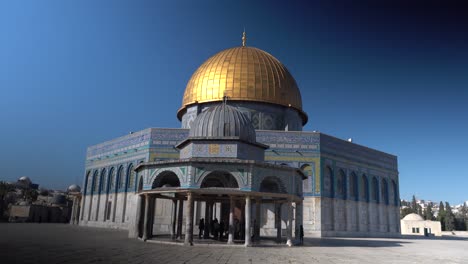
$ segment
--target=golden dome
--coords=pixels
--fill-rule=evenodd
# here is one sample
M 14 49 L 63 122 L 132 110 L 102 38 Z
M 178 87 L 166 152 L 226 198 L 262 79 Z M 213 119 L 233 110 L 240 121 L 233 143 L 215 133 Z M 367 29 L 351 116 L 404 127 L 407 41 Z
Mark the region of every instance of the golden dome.
M 188 105 L 192 104 L 218 101 L 222 101 L 224 96 L 228 96 L 229 100 L 262 102 L 282 105 L 288 107 L 292 107 L 298 110 L 302 117 L 304 125 L 307 121 L 307 116 L 302 110 L 302 102 L 300 92 L 294 79 L 285 66 L 274 57 L 268 53 L 257 48 L 241 46 L 224 50 L 216 54 L 207 60 L 197 69 L 188 82 L 184 95 L 182 105 L 178 112 L 178 117 L 180 120 Z

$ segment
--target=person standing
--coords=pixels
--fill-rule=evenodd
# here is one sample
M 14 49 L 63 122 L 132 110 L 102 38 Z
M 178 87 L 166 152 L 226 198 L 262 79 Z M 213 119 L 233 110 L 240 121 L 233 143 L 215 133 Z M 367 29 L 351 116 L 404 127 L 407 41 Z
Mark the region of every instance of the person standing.
M 300 244 L 303 245 L 303 241 L 304 235 L 303 225 L 300 225 L 299 236 L 300 234 Z
M 199 239 L 201 239 L 203 235 L 203 232 L 205 227 L 204 218 L 201 218 L 199 221 Z

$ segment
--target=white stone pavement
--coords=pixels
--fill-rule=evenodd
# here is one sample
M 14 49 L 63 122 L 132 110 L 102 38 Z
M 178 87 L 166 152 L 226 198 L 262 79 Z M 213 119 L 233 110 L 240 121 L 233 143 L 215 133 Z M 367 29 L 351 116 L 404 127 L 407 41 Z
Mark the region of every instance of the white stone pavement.
M 213 263 L 445 263 L 468 263 L 468 238 L 454 239 L 367 239 L 363 238 L 343 239 L 306 239 L 305 246 L 297 247 L 238 247 L 234 248 L 205 246 L 184 246 L 147 243 L 137 240 L 127 238 L 127 231 L 122 231 L 75 226 L 60 224 L 18 224 L 0 223 L 0 263 L 204 263 L 208 264 Z

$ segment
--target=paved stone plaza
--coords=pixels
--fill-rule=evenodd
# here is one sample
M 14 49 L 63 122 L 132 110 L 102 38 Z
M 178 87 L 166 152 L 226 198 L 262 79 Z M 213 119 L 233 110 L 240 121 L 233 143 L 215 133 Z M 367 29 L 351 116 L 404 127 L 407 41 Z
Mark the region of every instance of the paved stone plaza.
M 195 246 L 191 247 L 145 243 L 141 241 L 127 238 L 129 232 L 58 224 L 13 224 L 1 223 L 0 228 L 0 257 L 1 263 L 150 263 L 301 263 L 455 263 L 468 263 L 468 240 L 464 239 L 318 239 L 306 239 L 305 246 L 288 248 L 283 246 L 257 247 L 246 248 L 242 247 Z

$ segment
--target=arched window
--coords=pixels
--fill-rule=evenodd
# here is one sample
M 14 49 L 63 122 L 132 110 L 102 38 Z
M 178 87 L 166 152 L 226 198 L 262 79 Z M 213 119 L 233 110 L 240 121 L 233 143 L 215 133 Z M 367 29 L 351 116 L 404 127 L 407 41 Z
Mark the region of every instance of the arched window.
M 109 175 L 109 192 L 111 192 L 115 190 L 115 185 L 116 181 L 115 176 L 116 176 L 115 169 L 113 168 L 111 168 Z
M 328 165 L 325 169 L 324 173 L 323 186 L 323 190 L 324 194 L 328 196 L 333 197 L 334 193 L 334 185 L 333 172 L 332 170 Z
M 394 200 L 393 202 L 395 206 L 398 206 L 399 205 L 398 198 L 398 191 L 397 186 L 394 180 L 392 180 L 392 185 L 394 196 L 393 195 Z
M 90 171 L 89 170 L 86 174 L 85 181 L 84 185 L 85 184 L 84 190 L 85 196 L 88 192 L 89 194 L 89 189 L 91 185 L 90 184 Z
M 389 202 L 388 187 L 387 181 L 384 178 L 382 181 L 381 189 L 383 190 L 381 190 L 383 202 L 384 202 L 387 206 Z
M 106 169 L 104 169 L 101 171 L 100 180 L 100 192 L 104 192 L 106 188 Z
M 124 187 L 125 180 L 125 176 L 124 171 L 122 166 L 120 166 L 118 171 L 117 173 L 118 185 L 118 189 L 120 189 Z
M 95 193 L 98 191 L 98 172 L 97 169 L 94 173 L 92 181 L 92 192 Z
M 135 185 L 135 171 L 133 170 L 133 166 L 134 165 L 130 164 L 128 171 L 129 176 L 128 187 L 129 190 L 133 190 L 133 189 Z
M 349 185 L 349 187 L 350 197 L 356 199 L 358 196 L 358 190 L 357 177 L 355 173 L 353 171 L 350 176 Z
M 372 180 L 372 199 L 378 203 L 379 201 L 379 186 L 378 181 L 376 177 L 373 177 Z
M 344 171 L 340 169 L 339 172 L 339 174 L 337 178 L 337 196 L 343 198 L 347 197 L 346 196 L 346 177 Z
M 369 202 L 369 187 L 367 175 L 363 174 L 361 180 L 361 192 L 360 190 L 362 200 Z

